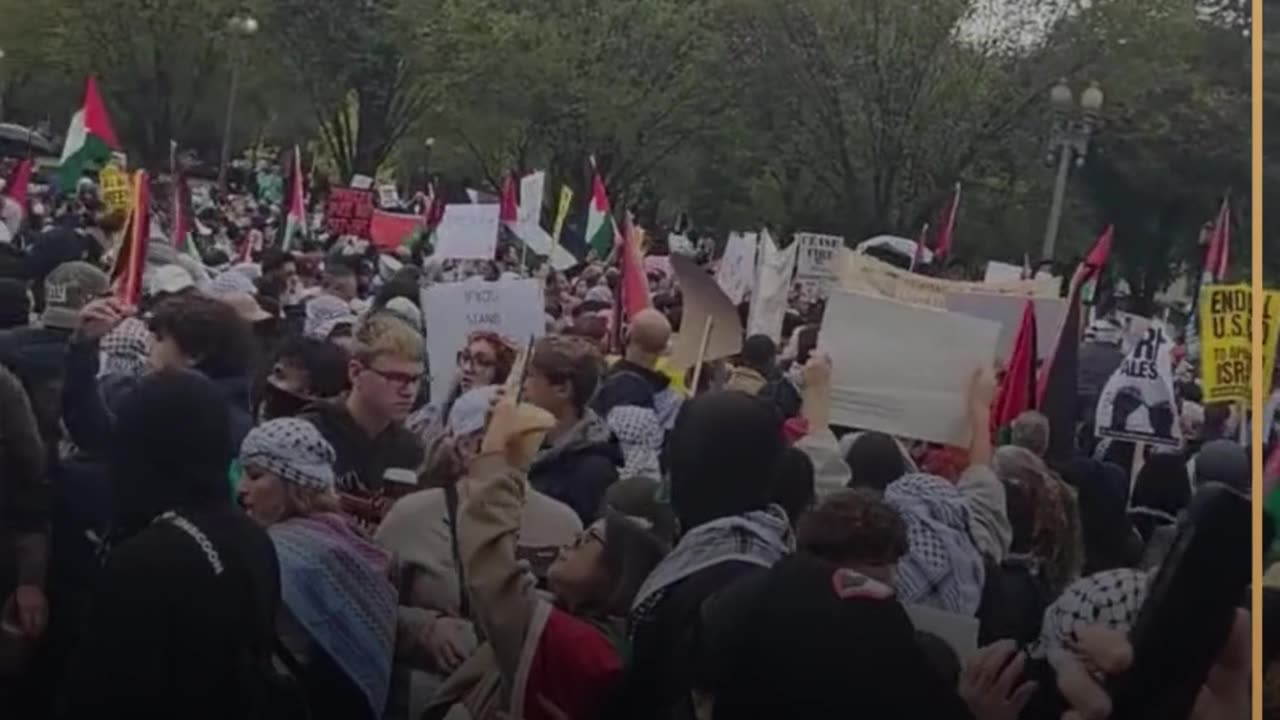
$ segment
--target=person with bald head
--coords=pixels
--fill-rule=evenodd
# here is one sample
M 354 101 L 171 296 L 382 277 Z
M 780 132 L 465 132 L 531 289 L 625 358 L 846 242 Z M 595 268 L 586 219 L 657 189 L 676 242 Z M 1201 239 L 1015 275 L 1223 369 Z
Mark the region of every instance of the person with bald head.
M 592 405 L 594 410 L 603 417 L 607 417 L 611 410 L 620 406 L 638 406 L 658 410 L 656 398 L 663 393 L 670 393 L 678 406 L 678 400 L 670 389 L 670 378 L 657 370 L 658 362 L 666 350 L 671 337 L 671 327 L 666 317 L 656 309 L 644 309 L 633 317 L 627 331 L 627 340 L 623 357 L 613 365 Z M 670 420 L 674 420 L 674 408 L 663 408 L 670 410 Z M 664 427 L 670 424 L 664 421 Z

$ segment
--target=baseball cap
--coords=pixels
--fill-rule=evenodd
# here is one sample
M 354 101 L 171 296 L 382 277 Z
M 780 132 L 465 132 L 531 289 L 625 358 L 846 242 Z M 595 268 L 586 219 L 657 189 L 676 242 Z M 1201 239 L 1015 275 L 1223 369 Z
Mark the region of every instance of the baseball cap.
M 45 327 L 72 330 L 79 327 L 79 311 L 92 300 L 107 292 L 110 282 L 106 273 L 90 263 L 82 261 L 72 261 L 57 265 L 45 279 L 45 308 L 40 320 Z
M 146 279 L 148 294 L 152 295 L 177 293 L 195 285 L 195 281 L 187 270 L 176 264 L 166 264 L 155 268 Z

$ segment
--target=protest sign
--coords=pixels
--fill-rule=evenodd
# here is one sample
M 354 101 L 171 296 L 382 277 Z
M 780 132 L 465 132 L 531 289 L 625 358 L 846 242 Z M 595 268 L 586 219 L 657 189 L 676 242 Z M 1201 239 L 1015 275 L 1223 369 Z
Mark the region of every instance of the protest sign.
M 108 165 L 99 172 L 99 191 L 108 213 L 116 213 L 127 214 L 130 209 L 130 191 L 128 175 L 120 167 L 113 165 Z
M 975 370 L 992 367 L 1001 325 L 992 321 L 862 294 L 833 291 L 827 303 L 818 343 L 832 357 L 832 419 L 835 424 L 967 448 L 972 433 L 968 393 Z
M 374 185 L 374 179 L 369 176 L 361 174 L 353 174 L 350 184 L 350 187 L 358 190 L 371 190 Z
M 1234 285 L 1207 285 L 1202 288 L 1199 306 L 1202 380 L 1202 391 L 1204 403 L 1227 402 L 1248 402 L 1250 398 L 1251 330 L 1251 292 L 1248 285 Z
M 683 255 L 674 254 L 669 257 L 683 300 L 683 312 L 680 330 L 673 343 L 669 361 L 671 367 L 682 370 L 692 367 L 698 360 L 703 332 L 708 317 L 712 318 L 712 327 L 702 359 L 707 362 L 730 356 L 740 352 L 743 338 L 742 324 L 735 306 L 715 280 L 691 259 Z
M 1174 343 L 1161 323 L 1153 323 L 1107 382 L 1099 396 L 1095 418 L 1095 430 L 1098 437 L 1133 441 L 1180 449 L 1183 443 L 1177 401 L 1174 391 L 1171 353 Z
M 1052 278 L 984 283 L 945 280 L 912 273 L 866 255 L 859 255 L 846 250 L 839 264 L 840 287 L 846 291 L 873 295 L 915 304 L 939 308 L 947 308 L 946 296 L 950 292 L 960 292 L 1008 295 L 1023 297 L 1059 297 L 1059 282 Z
M 809 233 L 796 233 L 793 240 L 797 246 L 796 271 L 796 281 L 802 284 L 816 286 L 819 294 L 825 296 L 830 287 L 836 282 L 844 248 L 844 238 L 837 236 Z
M 731 233 L 723 256 L 720 261 L 716 276 L 717 282 L 731 302 L 735 305 L 740 304 L 750 290 L 754 278 L 756 249 L 758 234 Z
M 545 321 L 540 283 L 535 279 L 509 279 L 490 282 L 476 280 L 432 285 L 422 290 L 421 301 L 428 330 L 426 344 L 431 380 L 431 397 L 433 402 L 442 402 L 452 388 L 457 370 L 457 353 L 463 349 L 469 334 L 478 330 L 491 330 L 507 338 L 519 348 L 531 337 L 541 337 L 545 331 Z
M 332 188 L 326 206 L 326 230 L 333 236 L 351 235 L 367 239 L 374 210 L 374 195 L 372 191 L 352 188 Z
M 436 232 L 435 257 L 446 259 L 493 260 L 495 255 L 500 218 L 500 205 L 448 204 Z
M 396 208 L 400 205 L 400 201 L 397 188 L 394 184 L 383 184 L 378 186 L 377 190 L 378 194 L 378 204 L 380 208 L 387 209 Z
M 759 247 L 760 260 L 757 264 L 758 269 L 749 309 L 747 335 L 764 334 L 779 342 L 783 340 L 782 329 L 788 304 L 788 295 L 795 266 L 798 246 L 794 242 L 784 250 L 778 250 L 769 233 L 763 230 Z
M 1027 298 L 1022 296 L 948 291 L 944 295 L 945 309 L 974 317 L 990 320 L 1000 324 L 1000 333 L 997 343 L 996 357 L 1002 361 L 1007 361 L 1011 355 L 1026 301 L 1032 299 L 1037 329 L 1037 358 L 1050 358 L 1055 350 L 1059 333 L 1067 311 L 1067 301 L 1058 298 L 1046 297 Z
M 1262 387 L 1264 396 L 1270 394 L 1274 385 L 1274 378 L 1278 347 L 1280 336 L 1280 291 L 1270 290 L 1265 292 L 1263 310 L 1263 331 L 1261 348 L 1263 353 L 1263 378 Z
M 998 261 L 988 261 L 985 268 L 984 283 L 993 283 L 1023 280 L 1026 270 L 1024 267 Z
M 1115 312 L 1115 318 L 1121 328 L 1122 342 L 1122 349 L 1128 354 L 1146 335 L 1147 330 L 1153 325 L 1151 319 L 1130 313 L 1122 312 Z

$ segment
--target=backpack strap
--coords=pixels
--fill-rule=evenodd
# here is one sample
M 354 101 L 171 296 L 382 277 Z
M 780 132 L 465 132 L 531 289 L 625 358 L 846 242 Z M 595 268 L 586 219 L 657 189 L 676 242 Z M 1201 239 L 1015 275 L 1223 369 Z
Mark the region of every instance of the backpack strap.
M 469 619 L 471 617 L 469 595 L 466 586 L 463 562 L 461 556 L 458 535 L 458 521 L 459 497 L 456 484 L 448 484 L 444 488 L 449 527 L 451 552 L 457 577 L 460 604 L 459 608 L 461 617 Z

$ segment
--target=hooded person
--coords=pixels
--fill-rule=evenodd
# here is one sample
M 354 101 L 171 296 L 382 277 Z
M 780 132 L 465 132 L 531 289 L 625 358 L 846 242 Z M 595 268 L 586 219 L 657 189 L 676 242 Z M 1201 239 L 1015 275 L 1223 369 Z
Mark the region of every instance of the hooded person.
M 476 645 L 473 603 L 465 588 L 464 571 L 458 541 L 458 518 L 460 501 L 472 484 L 466 465 L 477 453 L 496 386 L 482 386 L 466 392 L 454 403 L 446 433 L 428 452 L 420 473 L 419 485 L 428 487 L 403 497 L 393 504 L 375 533 L 376 541 L 397 556 L 400 592 L 395 653 L 397 667 L 390 708 L 398 716 L 419 717 L 437 686 L 474 652 Z M 584 527 L 571 508 L 530 487 L 521 510 L 516 552 L 541 581 L 560 548 L 571 544 Z
M 724 389 L 741 390 L 766 399 L 775 404 L 783 418 L 791 418 L 800 413 L 802 399 L 801 394 L 794 383 L 782 373 L 777 364 L 777 346 L 769 336 L 760 334 L 747 337 L 743 343 L 740 363 L 732 367 Z
M 488 642 L 447 680 L 425 717 L 455 716 L 451 709 L 460 704 L 468 717 L 485 720 L 513 717 L 542 720 L 565 716 L 578 718 L 607 717 L 605 703 L 622 677 L 628 651 L 624 618 L 637 589 L 666 552 L 666 545 L 652 531 L 654 519 L 612 513 L 591 524 L 570 544 L 562 547 L 548 571 L 549 599 L 537 591 L 533 577 L 517 559 L 517 534 L 527 485 L 520 474 L 555 421 L 550 413 L 503 398 L 496 403 L 477 456 L 470 462 L 469 487 L 459 515 L 459 553 L 463 560 L 468 592 L 474 597 L 478 623 Z
M 209 379 L 192 371 L 164 370 L 150 374 L 123 399 L 109 445 L 115 504 L 115 526 L 67 684 L 66 717 L 163 717 L 178 711 L 190 718 L 252 717 L 260 711 L 280 591 L 277 556 L 267 533 L 234 505 L 227 490 L 226 470 L 235 452 L 222 395 Z
M 1192 493 L 1191 484 L 1181 454 L 1157 452 L 1150 455 L 1139 471 L 1134 482 L 1130 505 L 1129 516 L 1145 542 L 1149 542 L 1158 528 L 1175 524 L 1179 515 L 1191 500 Z
M 683 532 L 678 544 L 645 581 L 631 606 L 632 665 L 612 717 L 653 718 L 681 709 L 691 712 L 687 705 L 695 681 L 696 629 L 706 600 L 732 582 L 769 567 L 793 550 L 794 541 L 786 513 L 773 503 L 776 470 L 784 448 L 781 417 L 772 405 L 741 392 L 719 391 L 699 395 L 684 405 L 673 428 L 668 449 L 671 503 Z
M 387 700 L 395 635 L 396 593 L 389 576 L 390 554 L 358 533 L 341 513 L 334 489 L 333 462 L 336 454 L 312 424 L 294 417 L 268 421 L 250 432 L 239 450 L 243 476 L 239 489 L 240 502 L 255 521 L 266 528 L 278 555 L 283 608 L 276 631 L 295 665 L 301 667 L 301 679 L 314 718 L 382 718 Z
M 534 345 L 524 383 L 524 395 L 528 402 L 549 412 L 556 420 L 556 425 L 548 432 L 544 446 L 535 458 L 528 472 L 528 481 L 532 487 L 569 505 L 587 525 L 599 516 L 606 490 L 619 479 L 618 467 L 624 464 L 624 454 L 609 427 L 587 404 L 595 392 L 599 381 L 601 361 L 589 344 L 581 339 L 554 335 L 542 338 Z
M 1135 567 L 1139 563 L 1143 548 L 1142 541 L 1127 513 L 1125 491 L 1126 476 L 1122 468 L 1087 458 L 1076 458 L 1063 467 L 1063 479 L 1076 490 L 1084 552 L 1083 576 L 1123 567 Z
M 1237 443 L 1227 440 L 1214 440 L 1204 444 L 1194 459 L 1192 487 L 1191 493 L 1175 514 L 1172 522 L 1162 522 L 1153 528 L 1147 540 L 1141 566 L 1145 569 L 1154 569 L 1162 562 L 1172 547 L 1185 515 L 1183 511 L 1193 495 L 1208 485 L 1223 485 L 1247 496 L 1250 492 L 1252 479 L 1251 464 L 1247 451 Z M 1176 489 L 1161 487 L 1158 492 L 1148 484 L 1144 488 L 1141 496 L 1146 503 L 1153 504 L 1162 500 L 1170 503 L 1167 507 L 1172 507 L 1173 502 L 1181 499 Z M 1139 499 L 1138 488 L 1135 484 L 1134 501 L 1135 507 Z M 1179 475 L 1173 471 L 1175 479 Z

